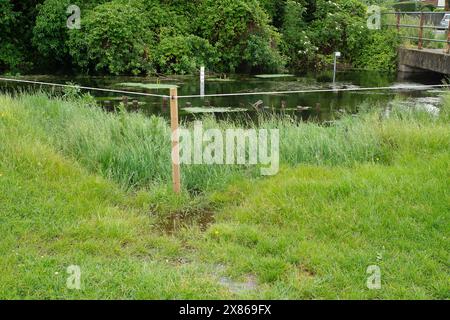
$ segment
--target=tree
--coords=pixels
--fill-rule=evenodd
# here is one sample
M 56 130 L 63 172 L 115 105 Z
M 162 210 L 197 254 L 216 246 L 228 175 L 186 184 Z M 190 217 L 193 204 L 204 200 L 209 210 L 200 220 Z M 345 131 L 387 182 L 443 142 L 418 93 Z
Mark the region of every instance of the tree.
M 272 25 L 277 28 L 281 28 L 283 24 L 283 18 L 285 14 L 287 0 L 260 0 L 260 4 L 261 6 L 266 12 L 272 20 Z
M 98 6 L 93 10 L 88 11 L 82 20 L 81 30 L 70 30 L 68 44 L 70 53 L 77 66 L 87 71 L 96 71 L 101 73 L 122 74 L 130 73 L 135 74 L 152 71 L 152 50 L 155 46 L 153 32 L 147 27 L 146 18 L 143 2 L 138 0 L 127 1 L 115 0 Z
M 81 9 L 81 30 L 69 30 L 66 25 L 68 15 L 66 11 L 72 0 L 0 0 L 0 71 L 26 72 L 31 70 L 36 72 L 56 70 L 67 71 L 70 66 L 84 71 L 108 74 L 136 74 L 149 72 L 186 73 L 194 72 L 200 64 L 207 64 L 211 70 L 219 72 L 274 72 L 282 70 L 289 59 L 289 67 L 294 71 L 324 65 L 335 50 L 341 50 L 347 60 L 363 65 L 358 58 L 364 52 L 358 49 L 370 41 L 371 51 L 381 54 L 385 51 L 378 42 L 382 37 L 368 37 L 365 25 L 365 4 L 381 3 L 386 0 L 148 0 L 79 0 L 75 2 Z
M 66 25 L 67 18 L 66 9 L 71 4 L 71 0 L 47 0 L 39 7 L 39 11 L 36 19 L 36 23 L 33 29 L 33 44 L 42 56 L 50 62 L 57 62 L 61 64 L 68 64 L 69 52 L 66 44 L 68 37 L 68 29 Z
M 3 13 L 0 16 L 0 70 L 15 68 L 19 64 L 20 58 L 20 53 L 17 52 L 17 49 L 12 42 L 11 32 L 16 21 L 18 13 L 13 11 L 13 7 L 9 0 L 0 0 L 0 11 Z
M 217 53 L 207 40 L 193 35 L 179 35 L 177 36 L 170 36 L 162 38 L 155 53 L 155 65 L 160 73 L 191 74 L 197 72 L 201 66 L 205 66 L 212 70 L 217 62 Z
M 280 37 L 273 27 L 269 26 L 269 19 L 267 15 L 256 0 L 224 0 L 220 1 L 212 0 L 204 0 L 197 24 L 200 36 L 206 39 L 216 48 L 220 55 L 221 64 L 220 69 L 225 72 L 250 72 L 259 70 L 272 71 L 279 69 L 283 66 L 284 62 L 277 49 L 277 44 Z
M 0 0 L 0 71 L 13 71 L 11 72 L 27 71 L 31 69 L 33 60 L 33 49 L 31 45 L 31 31 L 35 22 L 36 8 L 42 1 L 36 0 Z

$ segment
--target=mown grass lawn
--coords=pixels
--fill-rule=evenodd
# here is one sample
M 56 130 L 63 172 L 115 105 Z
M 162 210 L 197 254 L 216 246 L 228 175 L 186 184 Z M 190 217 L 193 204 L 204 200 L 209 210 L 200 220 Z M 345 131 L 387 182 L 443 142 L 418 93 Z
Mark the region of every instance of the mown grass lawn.
M 74 104 L 41 96 L 5 97 L 0 98 L 0 299 L 210 299 L 233 298 L 304 299 L 450 299 L 449 261 L 450 199 L 450 131 L 446 106 L 439 120 L 425 114 L 400 113 L 380 122 L 377 114 L 353 121 L 343 130 L 310 125 L 295 127 L 281 136 L 295 141 L 302 137 L 302 144 L 287 143 L 281 172 L 273 178 L 260 178 L 233 170 L 206 171 L 191 169 L 186 177 L 193 185 L 206 186 L 203 195 L 175 197 L 161 177 L 146 172 L 138 152 L 127 154 L 126 146 L 148 135 L 135 132 L 155 129 L 143 117 L 132 115 L 108 115 L 98 111 L 77 110 Z M 66 287 L 67 269 L 71 264 L 81 267 L 82 290 L 70 290 Z M 381 269 L 382 289 L 373 291 L 367 288 L 367 266 L 376 265 Z M 164 148 L 146 140 L 138 147 L 153 152 L 153 165 L 159 168 L 165 156 L 155 156 Z M 91 136 L 94 125 L 85 120 L 93 116 L 101 134 Z M 221 183 L 202 184 L 210 174 Z M 338 147 L 347 139 L 349 145 L 340 155 Z M 127 180 L 127 174 L 135 169 L 141 172 Z M 183 217 L 177 227 L 170 226 L 177 221 L 174 216 Z

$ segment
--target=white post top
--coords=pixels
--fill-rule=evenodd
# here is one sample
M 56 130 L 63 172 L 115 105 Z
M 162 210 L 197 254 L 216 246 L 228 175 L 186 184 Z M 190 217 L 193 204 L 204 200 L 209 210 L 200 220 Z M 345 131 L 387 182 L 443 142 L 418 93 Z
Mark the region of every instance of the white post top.
M 200 81 L 203 82 L 204 82 L 205 78 L 205 68 L 203 65 L 200 69 Z
M 200 71 L 200 96 L 202 96 L 202 98 L 205 94 L 205 67 L 203 66 L 201 66 Z

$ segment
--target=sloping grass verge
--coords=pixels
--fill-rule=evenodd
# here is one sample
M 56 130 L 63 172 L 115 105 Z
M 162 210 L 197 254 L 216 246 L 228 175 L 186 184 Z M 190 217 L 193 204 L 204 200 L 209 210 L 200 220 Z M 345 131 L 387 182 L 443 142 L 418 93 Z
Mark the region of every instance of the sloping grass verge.
M 18 129 L 31 132 L 63 154 L 77 161 L 92 172 L 114 180 L 126 189 L 147 187 L 151 185 L 169 184 L 171 175 L 170 144 L 170 130 L 166 121 L 161 118 L 121 112 L 117 114 L 104 112 L 99 107 L 94 107 L 92 99 L 71 99 L 49 98 L 45 93 L 32 95 L 24 94 L 15 99 L 3 95 L 0 102 L 6 112 L 13 112 L 17 123 Z M 205 129 L 211 128 L 226 129 L 235 127 L 260 128 L 276 128 L 280 130 L 280 152 L 282 164 L 292 166 L 302 163 L 332 165 L 350 165 L 384 159 L 385 155 L 378 131 L 377 121 L 373 122 L 375 117 L 367 114 L 358 118 L 348 116 L 330 127 L 326 127 L 313 123 L 298 123 L 289 118 L 261 119 L 258 124 L 245 122 L 233 123 L 206 118 L 202 119 Z M 254 167 L 237 166 L 186 166 L 183 170 L 183 182 L 186 189 L 206 191 L 219 188 L 240 176 L 253 177 L 259 172 Z M 188 128 L 193 124 L 185 124 Z
M 138 114 L 109 114 L 89 106 L 90 100 L 61 100 L 40 95 L 0 96 L 0 235 L 1 298 L 95 298 L 154 299 L 243 298 L 306 299 L 343 298 L 366 299 L 422 298 L 449 299 L 448 255 L 450 134 L 447 100 L 439 118 L 423 112 L 394 108 L 389 119 L 380 119 L 378 112 L 345 118 L 328 127 L 312 123 L 295 123 L 287 119 L 267 119 L 259 124 L 264 127 L 280 127 L 282 167 L 280 174 L 271 178 L 257 179 L 253 168 L 240 167 L 186 168 L 185 186 L 200 188 L 205 196 L 193 197 L 186 192 L 179 198 L 170 193 L 170 169 L 166 162 L 170 149 L 167 123 L 161 118 L 146 118 Z M 183 226 L 168 233 L 161 229 L 160 217 L 172 214 L 201 215 L 206 206 L 215 208 L 214 223 L 206 228 L 195 224 Z M 82 269 L 82 291 L 70 290 L 66 287 L 66 267 L 77 264 Z M 382 290 L 368 290 L 366 268 L 371 265 L 379 266 L 382 273 Z M 206 126 L 232 127 L 240 125 L 205 119 Z

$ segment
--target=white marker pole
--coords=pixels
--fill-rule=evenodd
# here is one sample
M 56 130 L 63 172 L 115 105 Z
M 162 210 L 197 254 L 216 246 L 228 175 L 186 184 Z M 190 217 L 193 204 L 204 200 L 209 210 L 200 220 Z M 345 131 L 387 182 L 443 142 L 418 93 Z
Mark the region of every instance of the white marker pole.
M 200 69 L 200 96 L 203 97 L 204 97 L 205 93 L 205 68 L 203 65 Z
M 337 57 L 338 59 L 341 55 L 341 53 L 339 52 L 335 52 L 334 57 L 334 65 L 333 82 L 333 87 L 335 86 L 336 82 L 337 65 Z

